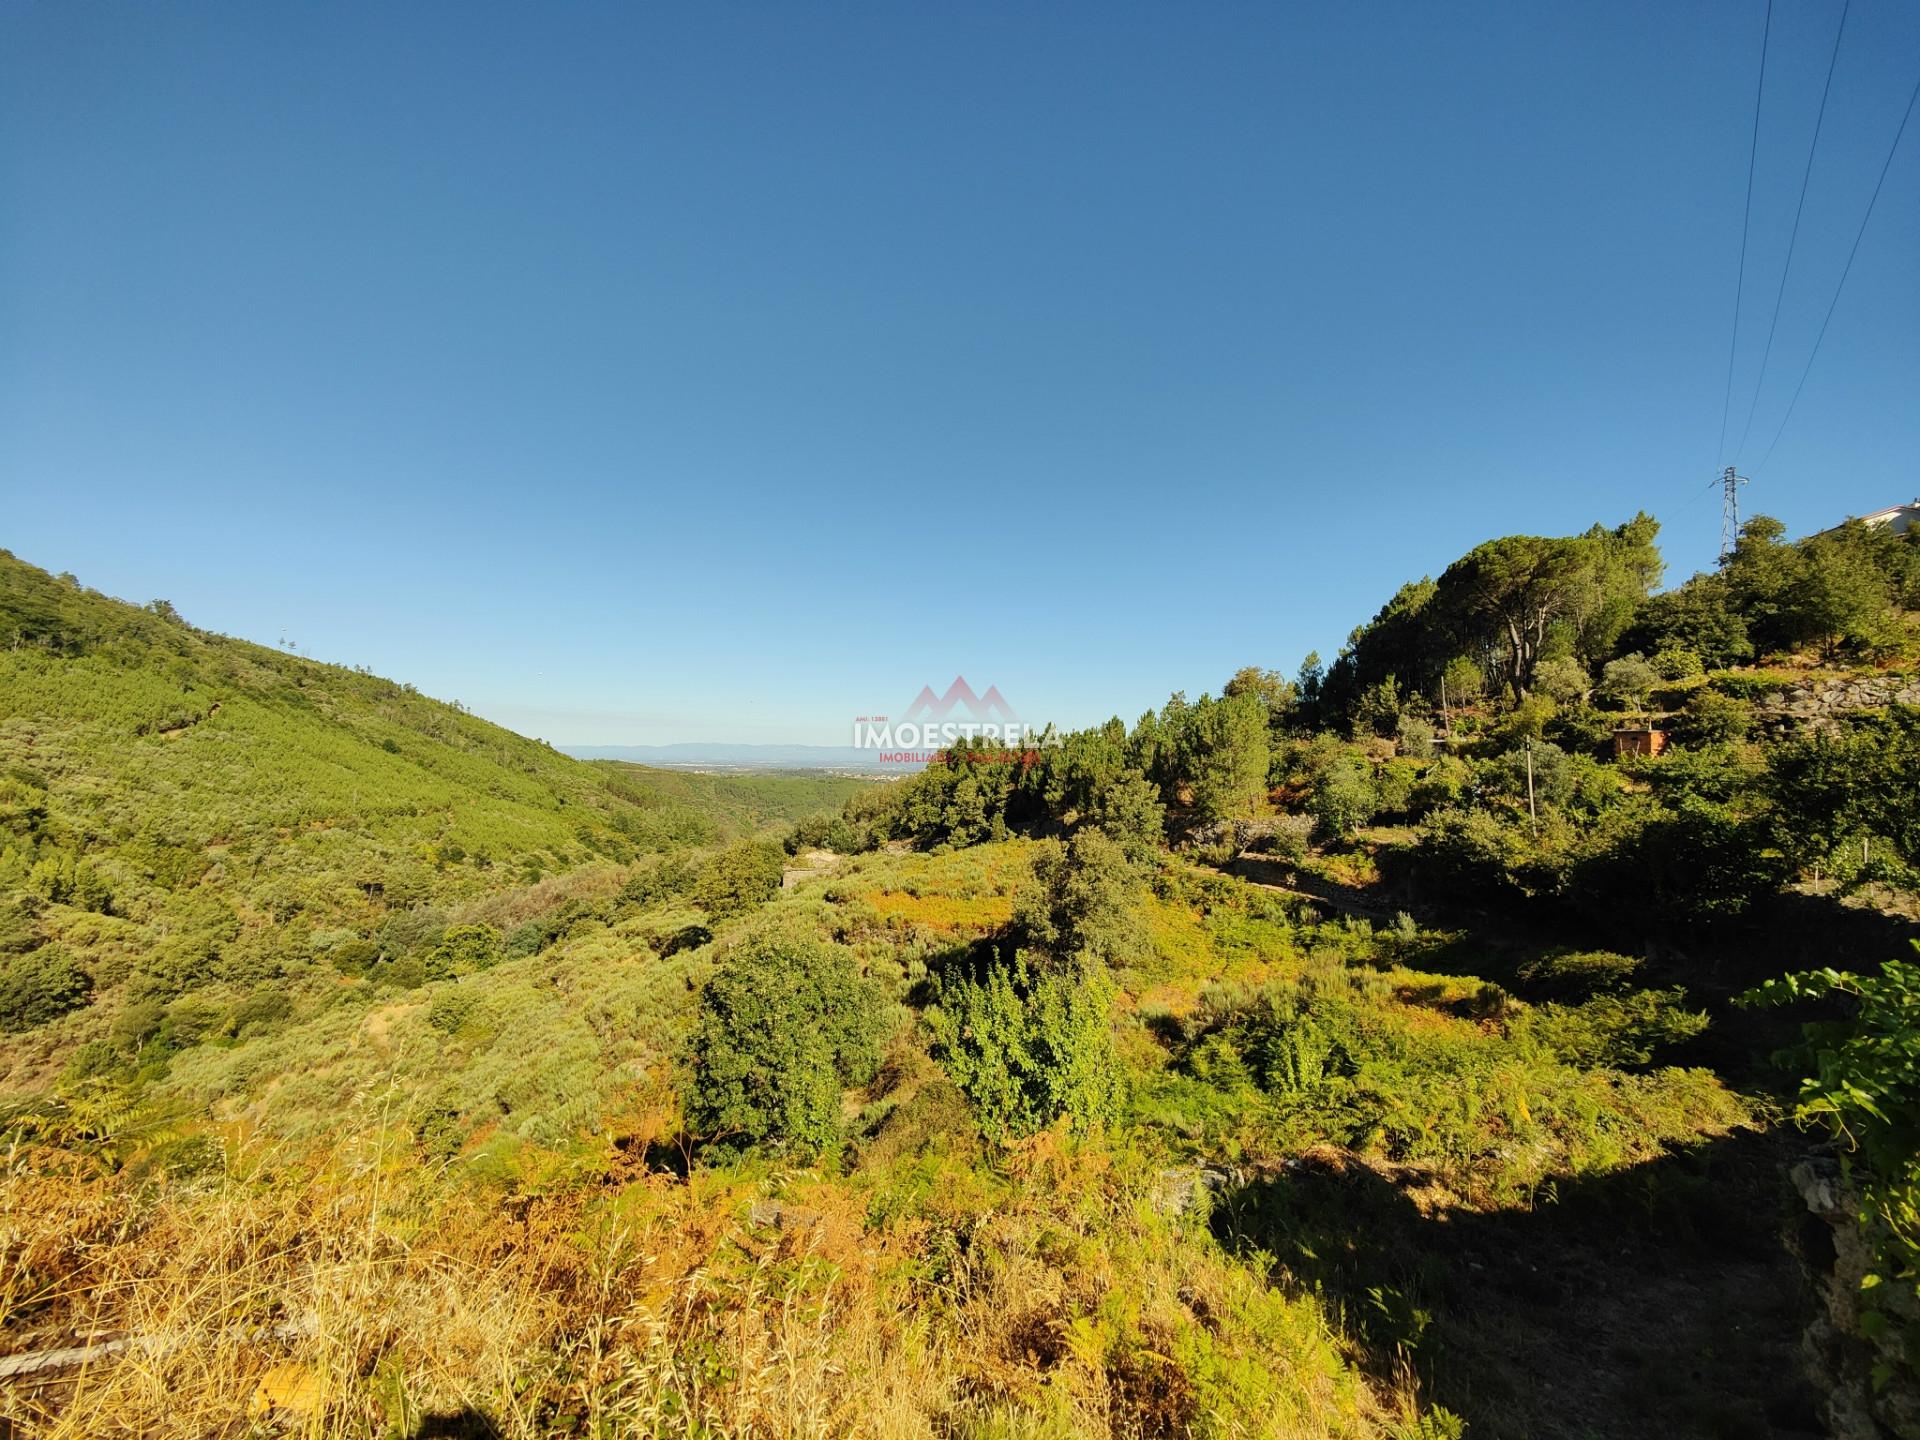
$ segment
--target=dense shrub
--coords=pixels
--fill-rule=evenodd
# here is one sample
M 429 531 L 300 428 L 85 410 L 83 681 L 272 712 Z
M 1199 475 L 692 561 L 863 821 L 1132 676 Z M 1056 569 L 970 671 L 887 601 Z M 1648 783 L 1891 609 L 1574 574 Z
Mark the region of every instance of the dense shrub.
M 1534 688 L 1554 700 L 1563 704 L 1577 704 L 1583 702 L 1592 688 L 1591 678 L 1584 667 L 1571 656 L 1544 659 L 1536 668 L 1534 676 Z
M 1770 671 L 1719 673 L 1710 677 L 1709 683 L 1715 691 L 1734 699 L 1750 701 L 1761 701 L 1778 694 L 1797 682 L 1797 677 L 1785 673 Z
M 1861 719 L 1839 735 L 1818 734 L 1778 747 L 1770 756 L 1766 787 L 1775 804 L 1775 838 L 1800 864 L 1819 864 L 1838 848 L 1864 836 L 1879 839 L 1907 866 L 1920 865 L 1920 711 L 1896 707 L 1885 716 Z
M 1431 813 L 1421 827 L 1417 854 L 1423 870 L 1446 899 L 1484 899 L 1513 892 L 1524 867 L 1527 839 L 1523 830 L 1485 810 L 1446 806 Z
M 1568 752 L 1587 756 L 1610 755 L 1612 735 L 1618 724 L 1618 717 L 1607 714 L 1591 706 L 1582 704 L 1565 708 L 1550 717 L 1543 727 L 1543 736 Z
M 982 1128 L 991 1136 L 1029 1133 L 1063 1118 L 1082 1128 L 1115 1118 L 1121 1093 L 1120 1068 L 1112 1037 L 1110 1012 L 1117 994 L 1107 963 L 1126 961 L 1141 953 L 1134 907 L 1138 878 L 1119 844 L 1095 829 L 1076 834 L 1069 844 L 1044 843 L 1033 856 L 1031 877 L 1020 887 L 1005 939 L 952 958 L 932 976 L 935 1002 L 926 1015 L 935 1054 L 976 1109 Z
M 27 876 L 26 884 L 30 891 L 49 901 L 99 913 L 110 913 L 112 906 L 112 894 L 107 882 L 90 863 L 67 851 L 61 850 L 47 854 L 33 865 Z
M 935 977 L 936 1003 L 926 1014 L 936 1057 L 973 1104 L 983 1130 L 992 1137 L 1028 1134 L 1064 1118 L 1080 1129 L 1116 1119 L 1121 1095 L 1120 1069 L 1112 1038 L 1110 1012 L 1117 991 L 1103 964 L 1093 957 L 1062 965 L 1022 952 L 1007 961 L 989 952 L 947 965 Z
M 1099 830 L 1082 830 L 1067 843 L 1043 842 L 1033 850 L 1030 877 L 1017 888 L 1011 928 L 1014 948 L 1035 950 L 1064 961 L 1084 956 L 1110 963 L 1123 963 L 1137 955 L 1141 941 L 1132 903 L 1139 878 L 1119 844 Z
M 486 1014 L 487 1008 L 482 998 L 471 988 L 460 984 L 436 993 L 430 1004 L 427 1015 L 428 1023 L 435 1029 L 450 1035 L 455 1034 Z
M 1314 779 L 1309 804 L 1310 811 L 1326 836 L 1343 840 L 1374 817 L 1378 801 L 1371 768 L 1363 758 L 1353 753 L 1342 753 L 1323 768 Z
M 253 1034 L 278 1028 L 293 1012 L 293 1001 L 283 992 L 275 990 L 261 990 L 250 994 L 237 1004 L 227 1018 L 224 1029 L 235 1038 L 244 1039 Z
M 349 975 L 363 974 L 380 959 L 380 947 L 370 940 L 356 938 L 341 942 L 330 949 L 327 958 L 341 973 Z
M 584 922 L 601 920 L 601 913 L 577 899 L 568 899 L 544 914 L 524 922 L 506 936 L 503 946 L 503 958 L 516 959 L 537 954 Z
M 1663 680 L 1672 681 L 1694 679 L 1704 675 L 1705 667 L 1701 657 L 1696 651 L 1677 645 L 1670 644 L 1655 651 L 1649 661 L 1657 675 Z
M 1402 715 L 1397 722 L 1395 732 L 1399 753 L 1410 758 L 1419 759 L 1431 759 L 1435 749 L 1435 729 L 1431 722 L 1421 717 L 1412 715 Z
M 1539 1043 L 1564 1063 L 1585 1068 L 1647 1064 L 1658 1047 L 1689 1039 L 1704 1031 L 1708 1023 L 1706 1014 L 1685 1009 L 1685 992 L 1678 990 L 1636 990 L 1618 994 L 1603 994 L 1577 1005 L 1550 1003 L 1529 1011 L 1514 1026 L 1515 1037 Z
M 1642 959 L 1609 951 L 1555 951 L 1523 963 L 1517 973 L 1521 982 L 1540 995 L 1564 1000 L 1586 998 L 1596 994 L 1626 988 L 1645 964 Z
M 1204 697 L 1190 711 L 1187 732 L 1181 739 L 1182 759 L 1196 815 L 1203 820 L 1216 820 L 1249 814 L 1264 791 L 1270 756 L 1266 707 L 1255 694 L 1245 694 L 1214 700 Z
M 58 946 L 44 946 L 37 950 L 0 961 L 0 1031 L 20 1031 L 40 1026 L 86 1004 L 92 987 L 91 978 Z
M 1671 806 L 1645 803 L 1617 811 L 1617 820 L 1583 837 L 1565 888 L 1592 914 L 1613 924 L 1636 923 L 1647 929 L 1684 924 L 1709 924 L 1739 919 L 1761 896 L 1772 893 L 1786 877 L 1787 868 L 1780 854 L 1769 847 L 1767 825 L 1737 805 L 1688 794 Z
M 1681 714 L 1671 726 L 1676 739 L 1687 745 L 1706 745 L 1735 743 L 1746 739 L 1753 725 L 1752 705 L 1711 688 L 1702 687 L 1689 696 Z
M 1138 770 L 1128 769 L 1095 792 L 1087 813 L 1088 821 L 1114 840 L 1132 861 L 1143 862 L 1150 858 L 1165 841 L 1165 811 L 1155 788 Z
M 481 923 L 450 926 L 442 936 L 436 968 L 452 975 L 464 975 L 486 970 L 500 961 L 503 956 L 502 936 L 493 926 Z
M 1408 817 L 1419 820 L 1439 809 L 1459 804 L 1471 783 L 1472 776 L 1469 766 L 1463 761 L 1453 756 L 1441 756 L 1428 766 L 1411 787 L 1406 803 Z
M 783 1146 L 806 1156 L 826 1151 L 839 1137 L 841 1090 L 872 1078 L 887 1017 L 878 988 L 860 975 L 851 952 L 803 928 L 790 928 L 750 934 L 732 945 L 702 989 L 689 1049 L 686 1111 L 689 1125 L 704 1137 Z
M 743 912 L 769 900 L 779 891 L 784 867 L 784 850 L 778 843 L 764 841 L 749 841 L 730 847 L 716 855 L 703 866 L 692 887 L 691 898 L 716 919 Z

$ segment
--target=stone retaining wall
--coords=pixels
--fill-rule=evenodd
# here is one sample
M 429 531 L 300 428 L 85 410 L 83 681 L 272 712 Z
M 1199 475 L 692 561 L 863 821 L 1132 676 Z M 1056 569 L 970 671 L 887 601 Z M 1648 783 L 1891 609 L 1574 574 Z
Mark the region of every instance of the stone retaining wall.
M 1793 686 L 1755 706 L 1758 720 L 1769 728 L 1795 730 L 1831 728 L 1848 713 L 1881 708 L 1896 704 L 1920 707 L 1920 675 L 1882 675 L 1840 678 Z

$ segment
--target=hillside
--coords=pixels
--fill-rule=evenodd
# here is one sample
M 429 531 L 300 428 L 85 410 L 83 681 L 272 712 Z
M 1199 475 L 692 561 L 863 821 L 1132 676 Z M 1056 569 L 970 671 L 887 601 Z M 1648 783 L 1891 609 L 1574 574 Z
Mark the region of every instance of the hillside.
M 95 997 L 163 1002 L 211 986 L 243 991 L 370 940 L 391 960 L 433 927 L 435 907 L 475 904 L 587 866 L 621 866 L 663 851 L 736 839 L 842 802 L 858 784 L 819 777 L 698 777 L 581 762 L 391 681 L 193 629 L 162 603 L 142 608 L 112 600 L 0 552 L 0 934 L 7 994 L 5 1029 L 21 1029 Z M 16 1045 L 0 1051 L 17 1066 L 29 1052 Z
M 571 760 L 381 681 L 209 636 L 13 565 L 18 648 L 8 652 L 8 1157 L 0 1341 L 46 1368 L 0 1388 L 0 1415 L 34 1435 L 92 1435 L 99 1417 L 150 1434 L 1150 1437 L 1807 1437 L 1838 1407 L 1905 1404 L 1906 1296 L 1916 1292 L 1913 967 L 1898 961 L 1901 904 L 1920 892 L 1920 715 L 1902 704 L 1914 655 L 1915 554 L 1855 530 L 1790 546 L 1758 521 L 1726 568 L 1661 595 L 1650 518 L 1569 538 L 1505 537 L 1401 592 L 1330 667 L 1241 671 L 1211 695 L 1011 752 L 958 748 L 896 784 L 682 775 Z M 1821 1175 L 1839 1268 L 1823 1269 L 1785 1174 Z M 1798 1369 L 1802 1331 L 1824 1303 L 1846 1323 L 1818 1334 L 1818 1391 Z M 1801 1020 L 1771 1001 L 1822 1001 L 1792 1074 L 1773 1063 Z M 1836 1136 L 1844 1172 L 1785 1121 Z M 1661 721 L 1661 754 L 1615 744 Z M 1834 682 L 1846 704 L 1792 699 Z

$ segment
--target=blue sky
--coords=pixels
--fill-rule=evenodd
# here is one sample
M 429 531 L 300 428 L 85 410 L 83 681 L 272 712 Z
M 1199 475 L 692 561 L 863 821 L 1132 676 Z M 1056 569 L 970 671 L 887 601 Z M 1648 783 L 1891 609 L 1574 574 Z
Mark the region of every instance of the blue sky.
M 1025 719 L 1083 723 L 1213 687 L 1246 662 L 1292 670 L 1310 647 L 1328 654 L 1399 585 L 1497 532 L 1562 533 L 1648 509 L 1661 516 L 1673 579 L 1713 560 L 1716 470 L 1763 3 L 893 5 L 8 5 L 0 35 L 0 546 L 116 595 L 169 598 L 195 623 L 387 673 L 554 742 L 843 741 L 854 714 L 899 713 L 924 683 L 996 684 Z M 1920 491 L 1920 124 L 1903 143 L 1799 409 L 1747 499 L 1802 532 Z M 1798 376 L 1920 65 L 1920 9 L 1899 0 L 1854 0 L 1769 376 L 1742 464 L 1756 465 Z M 1838 5 L 1776 0 L 1732 429 L 1739 435 L 1775 293 Z

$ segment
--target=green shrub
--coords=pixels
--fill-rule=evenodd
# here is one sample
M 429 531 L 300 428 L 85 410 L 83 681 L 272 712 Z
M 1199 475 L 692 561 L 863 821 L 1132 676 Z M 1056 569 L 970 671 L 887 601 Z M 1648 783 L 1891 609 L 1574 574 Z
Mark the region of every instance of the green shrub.
M 1605 993 L 1578 1005 L 1547 1004 L 1526 1012 L 1512 1027 L 1516 1037 L 1536 1041 L 1564 1063 L 1584 1068 L 1647 1064 L 1657 1048 L 1695 1037 L 1707 1028 L 1707 1015 L 1684 1009 L 1685 992 L 1678 990 L 1639 990 L 1617 995 Z
M 1693 650 L 1680 646 L 1670 645 L 1657 650 L 1651 657 L 1650 662 L 1657 675 L 1664 680 L 1671 681 L 1692 679 L 1702 676 L 1706 671 L 1700 655 Z
M 141 1063 L 193 1048 L 218 1033 L 223 1019 L 221 1009 L 213 1002 L 202 995 L 187 995 L 167 1005 L 163 1018 L 141 1049 Z
M 1537 692 L 1526 696 L 1486 728 L 1483 741 L 1484 753 L 1494 753 L 1511 749 L 1528 738 L 1541 739 L 1557 714 L 1557 706 L 1549 696 Z
M 784 848 L 775 842 L 751 841 L 730 847 L 712 858 L 702 869 L 692 888 L 693 901 L 717 919 L 743 912 L 769 900 L 779 891 L 784 867 Z
M 435 994 L 428 1008 L 427 1019 L 432 1028 L 452 1036 L 486 1016 L 487 1007 L 481 996 L 468 986 L 456 984 Z
M 243 1039 L 251 1033 L 274 1029 L 293 1012 L 292 1000 L 283 992 L 272 990 L 260 990 L 247 996 L 229 1014 L 224 1028 L 229 1035 Z
M 54 851 L 33 865 L 27 877 L 27 885 L 30 891 L 49 901 L 103 914 L 112 911 L 112 896 L 109 886 L 91 864 L 66 851 Z
M 1702 687 L 1689 696 L 1681 714 L 1672 726 L 1676 739 L 1691 746 L 1737 743 L 1746 739 L 1753 725 L 1753 711 L 1750 703 L 1727 695 L 1714 688 Z
M 445 932 L 439 947 L 438 967 L 453 975 L 464 975 L 484 971 L 500 961 L 503 956 L 502 938 L 498 930 L 487 923 L 453 925 Z
M 1420 778 L 1421 768 L 1412 760 L 1392 760 L 1375 768 L 1372 775 L 1376 818 L 1382 816 L 1405 817 L 1411 805 L 1413 792 Z
M 401 956 L 390 962 L 376 966 L 368 975 L 375 983 L 402 989 L 416 989 L 433 979 L 445 977 L 436 975 L 430 965 L 428 957 L 418 953 Z
M 1801 864 L 1826 862 L 1838 847 L 1855 845 L 1863 836 L 1882 841 L 1907 865 L 1920 864 L 1920 757 L 1920 710 L 1894 706 L 1886 715 L 1858 718 L 1838 735 L 1815 734 L 1774 748 L 1768 758 L 1767 788 L 1775 803 L 1775 829 L 1779 844 Z
M 1612 734 L 1618 723 L 1617 718 L 1588 705 L 1579 705 L 1564 709 L 1550 718 L 1542 729 L 1544 737 L 1571 753 L 1587 757 L 1610 752 Z
M 1437 810 L 1458 804 L 1466 793 L 1472 775 L 1466 762 L 1452 756 L 1441 756 L 1433 762 L 1413 785 L 1407 798 L 1406 811 L 1410 818 L 1421 819 Z
M 506 938 L 503 947 L 503 959 L 517 959 L 536 954 L 572 931 L 574 927 L 584 921 L 604 919 L 598 911 L 576 899 L 568 899 L 544 915 L 536 917 L 515 928 Z
M 1852 1017 L 1805 1025 L 1804 1044 L 1790 1056 L 1809 1071 L 1800 1084 L 1794 1115 L 1800 1123 L 1830 1132 L 1861 1201 L 1860 1219 L 1877 1263 L 1862 1281 L 1868 1334 L 1884 1357 L 1877 1384 L 1898 1364 L 1912 1377 L 1920 1363 L 1920 1227 L 1920 962 L 1900 959 L 1884 962 L 1878 974 L 1864 976 L 1827 969 L 1784 976 L 1742 997 L 1745 1002 L 1773 1004 L 1838 996 L 1853 1001 Z
M 1736 671 L 1714 674 L 1708 681 L 1714 690 L 1733 699 L 1752 701 L 1760 701 L 1784 691 L 1797 682 L 1797 677 L 1783 672 L 1759 671 Z
M 1592 687 L 1591 678 L 1584 667 L 1575 659 L 1569 656 L 1544 659 L 1536 666 L 1533 679 L 1534 687 L 1541 693 L 1562 704 L 1580 704 L 1585 700 Z
M 626 882 L 620 893 L 620 902 L 623 907 L 638 909 L 651 907 L 683 896 L 691 889 L 697 874 L 693 861 L 683 855 L 669 855 L 642 870 Z
M 935 1054 L 957 1086 L 972 1102 L 984 1133 L 994 1138 L 1032 1133 L 1064 1118 L 1080 1129 L 1111 1121 L 1118 1116 L 1122 1087 L 1110 1016 L 1117 989 L 1102 963 L 1092 958 L 1060 967 L 1022 952 L 1009 961 L 990 955 L 971 957 L 943 968 L 935 978 L 937 1002 L 926 1014 Z
M 1401 691 L 1396 677 L 1389 675 L 1386 679 L 1365 689 L 1358 698 L 1353 708 L 1352 717 L 1354 735 L 1357 740 L 1369 734 L 1385 737 L 1394 735 L 1402 716 L 1406 698 Z
M 17 1032 L 43 1025 L 87 1004 L 92 986 L 91 978 L 60 947 L 50 945 L 0 961 L 0 1031 Z
M 1518 967 L 1518 978 L 1533 990 L 1558 999 L 1580 998 L 1627 987 L 1645 963 L 1635 957 L 1607 951 L 1553 952 Z
M 1592 912 L 1616 923 L 1634 920 L 1645 926 L 1720 923 L 1745 915 L 1758 899 L 1775 891 L 1788 873 L 1787 861 L 1768 846 L 1768 826 L 1736 804 L 1684 793 L 1673 804 L 1651 803 L 1649 797 L 1631 797 L 1579 840 L 1561 888 Z
M 328 959 L 337 970 L 346 975 L 362 975 L 380 959 L 380 948 L 374 941 L 363 939 L 351 939 L 334 946 L 328 954 Z
M 1374 817 L 1377 799 L 1371 768 L 1358 756 L 1347 752 L 1322 769 L 1315 779 L 1309 803 L 1310 812 L 1328 837 L 1343 840 Z
M 1403 714 L 1397 720 L 1395 732 L 1400 754 L 1414 759 L 1427 759 L 1433 755 L 1435 746 L 1435 731 L 1431 722 L 1416 716 Z
M 825 1151 L 840 1137 L 840 1092 L 872 1078 L 887 1019 L 879 989 L 861 976 L 850 951 L 797 926 L 750 934 L 731 946 L 702 990 L 689 1050 L 686 1113 L 691 1128 L 708 1138 L 777 1145 L 808 1156 Z
M 1015 890 L 1012 925 L 1015 948 L 1032 948 L 1063 961 L 1085 956 L 1120 965 L 1134 958 L 1141 948 L 1140 929 L 1131 903 L 1138 877 L 1120 844 L 1098 829 L 1078 832 L 1069 843 L 1043 842 L 1032 853 L 1030 877 Z
M 1139 771 L 1129 769 L 1094 792 L 1088 814 L 1089 821 L 1118 844 L 1130 860 L 1141 864 L 1152 857 L 1165 839 L 1165 813 L 1155 788 Z

